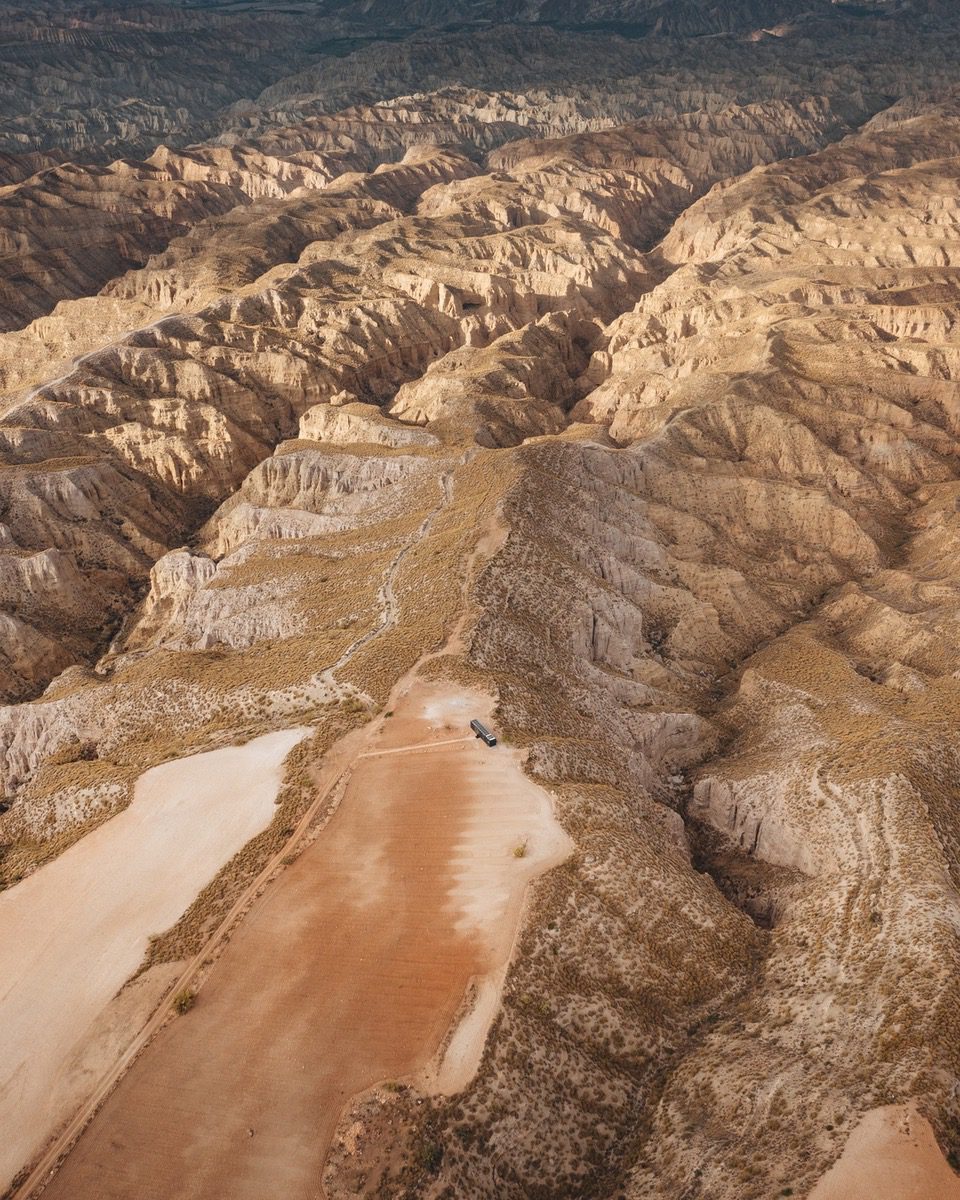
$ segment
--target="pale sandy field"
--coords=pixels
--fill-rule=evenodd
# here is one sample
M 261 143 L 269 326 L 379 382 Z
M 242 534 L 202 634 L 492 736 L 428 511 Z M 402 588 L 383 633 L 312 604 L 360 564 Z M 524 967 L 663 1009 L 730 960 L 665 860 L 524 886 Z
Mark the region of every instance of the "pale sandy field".
M 284 758 L 307 730 L 293 729 L 260 737 L 243 746 L 219 750 L 167 763 L 146 772 L 137 783 L 131 805 L 24 881 L 0 895 L 0 1186 L 5 1186 L 28 1159 L 39 1150 L 79 1100 L 77 1074 L 91 1078 L 97 1075 L 96 1051 L 86 1044 L 102 1043 L 106 1067 L 118 1051 L 116 1024 L 106 1012 L 111 1000 L 142 963 L 149 937 L 172 926 L 216 872 L 273 818 Z M 124 1008 L 131 1040 L 168 979 L 162 972 L 152 978 L 160 987 L 139 988 L 139 1001 Z

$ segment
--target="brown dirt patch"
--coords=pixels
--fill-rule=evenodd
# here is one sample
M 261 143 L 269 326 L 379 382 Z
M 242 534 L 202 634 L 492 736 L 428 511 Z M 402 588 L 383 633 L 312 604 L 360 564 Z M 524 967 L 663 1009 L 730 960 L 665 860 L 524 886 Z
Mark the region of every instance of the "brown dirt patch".
M 888 1106 L 868 1111 L 850 1136 L 842 1156 L 820 1181 L 810 1194 L 810 1200 L 960 1200 L 960 1179 L 950 1168 L 937 1142 L 929 1122 L 910 1106 Z
M 127 1075 L 46 1192 L 52 1198 L 254 1200 L 319 1196 L 322 1166 L 342 1109 L 354 1095 L 381 1081 L 428 1073 L 473 981 L 501 976 L 512 949 L 527 880 L 566 853 L 567 843 L 552 822 L 548 797 L 523 775 L 517 755 L 503 746 L 491 751 L 474 739 L 456 740 L 471 715 L 483 715 L 490 702 L 476 696 L 471 709 L 447 685 L 419 685 L 396 701 L 396 714 L 371 731 L 368 756 L 358 759 L 341 805 L 323 832 L 258 902 L 211 973 L 192 1012 L 168 1026 Z M 465 1044 L 458 1039 L 451 1078 L 465 1071 L 481 1049 L 487 1026 L 479 1021 Z M 423 747 L 392 754 L 405 743 Z

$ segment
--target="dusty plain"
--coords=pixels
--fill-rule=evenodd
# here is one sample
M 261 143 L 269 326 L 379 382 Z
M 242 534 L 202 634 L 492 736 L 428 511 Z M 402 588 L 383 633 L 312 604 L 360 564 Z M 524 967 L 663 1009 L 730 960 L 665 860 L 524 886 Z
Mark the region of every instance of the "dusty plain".
M 280 785 L 282 760 L 306 731 L 297 729 L 263 736 L 241 747 L 218 750 L 155 767 L 140 778 L 131 805 L 15 888 L 0 894 L 0 976 L 4 980 L 0 1006 L 0 1122 L 5 1130 L 0 1171 L 7 1183 L 31 1154 L 35 1153 L 77 1102 L 77 1084 L 70 1079 L 71 1061 L 115 996 L 143 962 L 150 936 L 174 924 L 198 893 L 247 842 L 269 824 Z M 107 1052 L 123 1050 L 110 1041 Z M 109 1052 L 101 1069 L 110 1070 Z
M 166 1029 L 133 1067 L 45 1194 L 75 1197 L 218 1197 L 315 1197 L 327 1151 L 343 1108 L 353 1096 L 383 1082 L 397 1086 L 431 1073 L 455 1088 L 470 1081 L 493 1013 L 472 1032 L 476 1045 L 461 1046 L 452 1070 L 439 1061 L 446 1035 L 472 987 L 501 976 L 511 954 L 526 884 L 534 875 L 564 859 L 570 847 L 553 821 L 549 797 L 523 775 L 516 753 L 505 747 L 487 748 L 466 729 L 471 715 L 485 715 L 490 702 L 467 692 L 415 685 L 397 701 L 394 717 L 355 762 L 335 813 L 318 839 L 302 852 L 251 911 L 203 985 L 202 1004 Z

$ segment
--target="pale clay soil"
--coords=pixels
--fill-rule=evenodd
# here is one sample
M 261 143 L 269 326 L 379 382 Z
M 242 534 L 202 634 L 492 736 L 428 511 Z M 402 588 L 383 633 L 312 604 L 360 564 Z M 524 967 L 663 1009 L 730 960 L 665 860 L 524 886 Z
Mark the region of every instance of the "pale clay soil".
M 169 968 L 149 973 L 130 994 L 110 1002 L 143 961 L 150 936 L 172 926 L 217 871 L 273 818 L 284 758 L 307 730 L 293 729 L 263 736 L 248 743 L 163 764 L 142 775 L 130 806 L 36 873 L 0 895 L 0 1155 L 0 1186 L 4 1186 L 60 1125 L 146 1019 L 172 977 Z
M 394 698 L 396 716 L 370 726 L 337 811 L 324 830 L 258 901 L 212 970 L 192 1012 L 168 1025 L 125 1077 L 44 1195 L 79 1200 L 200 1198 L 207 1200 L 318 1197 L 323 1163 L 341 1112 L 353 1096 L 379 1082 L 405 1079 L 442 1092 L 466 1085 L 478 1064 L 521 917 L 526 885 L 534 876 L 565 858 L 572 846 L 553 818 L 550 797 L 523 774 L 519 754 L 502 745 L 490 750 L 467 732 L 471 716 L 489 716 L 490 699 L 455 692 L 446 684 L 415 682 Z
M 960 1178 L 950 1169 L 936 1140 L 929 1122 L 909 1106 L 886 1106 L 867 1112 L 852 1133 L 841 1157 L 820 1181 L 810 1195 L 810 1200 L 960 1200 Z

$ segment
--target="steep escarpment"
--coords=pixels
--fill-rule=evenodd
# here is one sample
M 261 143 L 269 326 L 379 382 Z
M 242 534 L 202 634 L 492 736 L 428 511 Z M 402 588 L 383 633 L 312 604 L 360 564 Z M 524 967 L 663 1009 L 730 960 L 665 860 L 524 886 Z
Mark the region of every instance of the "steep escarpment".
M 143 155 L 162 141 L 181 146 L 213 136 L 236 113 L 246 114 L 271 89 L 308 91 L 299 77 L 306 70 L 317 77 L 353 75 L 337 102 L 327 107 L 328 113 L 375 94 L 366 53 L 377 55 L 427 30 L 434 38 L 457 23 L 443 5 L 378 5 L 350 6 L 318 0 L 283 8 L 267 5 L 174 6 L 149 0 L 135 7 L 106 4 L 88 6 L 80 16 L 67 0 L 51 0 L 40 5 L 4 4 L 3 82 L 0 90 L 7 119 L 0 146 L 7 153 L 60 150 L 69 156 L 107 161 L 120 155 Z M 627 5 L 597 5 L 589 12 L 553 5 L 476 5 L 467 28 L 490 31 L 495 42 L 504 23 L 522 24 L 535 45 L 544 33 L 546 50 L 539 52 L 542 81 L 568 71 L 549 42 L 555 26 L 599 28 L 599 42 L 617 51 L 621 30 L 631 36 L 659 33 L 693 35 L 735 30 L 778 19 L 792 6 L 770 0 L 753 0 L 728 16 L 699 4 L 684 5 L 684 12 L 666 15 L 640 0 Z M 496 86 L 507 64 L 490 51 L 472 57 L 471 81 L 482 87 Z M 390 83 L 375 98 L 406 93 L 400 57 L 385 69 Z M 464 63 L 433 61 L 436 84 L 461 82 Z M 512 36 L 517 52 L 531 64 L 530 43 L 520 31 Z M 578 34 L 571 32 L 558 35 L 574 50 Z M 587 62 L 573 73 L 583 80 L 591 77 Z M 427 82 L 423 71 L 415 82 Z
M 531 132 L 546 135 L 591 123 L 588 118 L 568 120 L 546 102 L 537 120 L 516 98 L 456 89 L 375 105 L 366 105 L 276 129 L 227 148 L 206 146 L 178 152 L 162 146 L 143 162 L 119 160 L 107 166 L 57 165 L 31 172 L 32 161 L 19 160 L 24 176 L 0 195 L 0 328 L 13 330 L 50 311 L 57 302 L 87 296 L 108 285 L 106 294 L 130 294 L 117 278 L 183 237 L 204 243 L 220 220 L 227 225 L 218 236 L 231 239 L 218 261 L 234 268 L 243 251 L 233 243 L 248 241 L 264 217 L 275 222 L 273 258 L 265 247 L 257 261 L 260 269 L 294 258 L 310 240 L 297 208 L 311 209 L 309 193 L 325 188 L 333 179 L 402 160 L 409 151 L 443 144 L 475 157 Z M 652 175 L 660 157 L 686 173 L 675 181 L 678 191 L 698 189 L 732 172 L 821 144 L 845 129 L 851 106 L 822 99 L 745 110 L 739 119 L 730 112 L 713 116 L 654 122 L 648 147 L 641 147 L 639 130 L 621 153 L 634 160 L 646 150 Z M 666 215 L 678 211 L 677 193 L 649 205 L 648 224 L 661 230 Z M 647 199 L 668 182 L 654 178 Z M 227 276 L 219 290 L 228 290 L 238 282 Z M 259 204 L 291 197 L 296 204 Z M 180 259 L 198 246 L 181 246 Z M 242 211 L 252 203 L 258 206 L 252 215 Z M 558 148 L 561 161 L 570 148 Z M 387 190 L 396 176 L 382 181 Z
M 813 78 L 820 73 L 846 76 L 829 94 L 852 99 L 865 89 L 881 101 L 901 91 L 876 86 L 894 73 L 936 94 L 955 52 L 956 14 L 947 3 L 830 4 L 825 0 L 686 0 L 681 4 L 653 0 L 577 5 L 558 1 L 473 4 L 468 16 L 437 3 L 346 5 L 325 0 L 306 0 L 284 7 L 258 3 L 175 6 L 150 0 L 134 7 L 109 3 L 89 5 L 79 15 L 70 0 L 48 0 L 40 5 L 5 3 L 1 93 L 7 118 L 0 149 L 8 154 L 61 151 L 71 158 L 109 162 L 119 156 L 143 157 L 161 142 L 177 147 L 340 110 L 346 107 L 454 85 L 517 91 L 522 111 L 535 96 L 579 122 L 609 124 L 676 108 L 671 96 L 679 81 L 699 106 L 824 90 Z M 708 63 L 697 45 L 709 37 Z M 597 63 L 603 63 L 604 85 L 597 85 Z
M 277 287 L 189 317 L 169 317 L 83 359 L 60 380 L 36 390 L 8 411 L 4 419 L 11 456 L 6 473 L 11 502 L 31 492 L 41 495 L 36 506 L 17 505 L 9 555 L 40 550 L 52 544 L 86 567 L 102 565 L 98 588 L 105 611 L 123 604 L 123 593 L 144 578 L 157 554 L 181 541 L 280 439 L 294 432 L 300 415 L 324 393 L 336 394 L 346 386 L 373 393 L 449 343 L 454 325 L 438 313 L 432 321 L 406 292 L 395 287 L 369 295 L 366 313 L 355 308 L 362 271 L 346 262 L 333 276 L 327 268 L 313 271 L 316 280 L 343 279 L 343 300 L 311 299 L 310 274 L 294 274 L 284 296 Z M 406 327 L 412 347 L 369 363 L 360 361 L 358 337 L 394 322 Z M 45 612 L 38 608 L 37 619 L 47 629 L 69 630 L 71 623 L 60 609 L 71 593 L 52 580 Z M 135 525 L 137 512 L 163 530 L 162 540 L 145 541 Z M 120 490 L 111 480 L 116 471 L 128 480 L 124 519 L 113 512 Z M 321 341 L 302 344 L 297 330 L 315 329 L 321 323 L 326 330 Z M 437 178 L 428 166 L 419 181 L 422 187 Z M 45 496 L 52 488 L 61 507 L 52 509 Z M 273 325 L 257 330 L 269 309 Z
M 266 196 L 283 196 L 302 188 L 319 188 L 348 169 L 374 166 L 380 159 L 358 147 L 352 153 L 339 150 L 284 161 L 247 149 L 194 151 L 179 153 L 161 148 L 142 164 L 121 160 L 106 166 L 79 167 L 69 163 L 43 170 L 6 189 L 0 200 L 0 227 L 6 230 L 0 250 L 0 324 L 11 330 L 50 310 L 58 301 L 91 295 L 120 273 L 145 264 L 151 255 L 211 216 L 220 216 Z
M 718 1097 L 742 1095 L 749 1078 L 803 1078 L 803 1103 L 819 1116 L 796 1147 L 797 1158 L 849 1131 L 859 1112 L 888 1098 L 922 1097 L 944 1136 L 954 1136 L 958 1113 L 938 1071 L 952 1061 L 953 968 L 957 952 L 951 775 L 952 648 L 939 635 L 955 604 L 943 574 L 953 535 L 942 505 L 956 478 L 951 334 L 956 298 L 943 276 L 956 256 L 956 214 L 942 187 L 952 162 L 929 163 L 921 129 L 911 124 L 882 146 L 864 142 L 865 162 L 808 198 L 803 189 L 804 168 L 781 173 L 794 201 L 776 205 L 766 226 L 709 258 L 720 265 L 706 290 L 720 301 L 729 269 L 742 297 L 752 273 L 765 291 L 773 273 L 791 281 L 791 308 L 766 303 L 763 391 L 788 412 L 792 429 L 814 435 L 824 457 L 807 476 L 807 488 L 823 479 L 843 507 L 865 502 L 878 526 L 880 559 L 825 596 L 810 615 L 750 661 L 718 722 L 730 747 L 698 770 L 688 812 L 707 827 L 723 865 L 732 848 L 788 874 L 751 875 L 774 924 L 761 983 L 669 1083 L 653 1137 L 689 1113 L 694 1091 L 709 1077 Z M 797 1086 L 784 1083 L 751 1112 L 729 1117 L 749 1142 L 783 1158 L 783 1127 L 797 1131 Z M 662 1156 L 635 1179 L 636 1195 L 650 1194 L 669 1167 Z M 919 165 L 876 171 L 873 157 L 906 150 Z M 733 1186 L 734 1174 L 709 1152 L 711 1187 Z M 762 1051 L 746 1059 L 747 1039 L 759 1029 L 770 1029 Z M 695 328 L 678 358 L 701 355 Z M 827 465 L 836 453 L 854 473 L 844 479 Z M 737 439 L 738 457 L 755 459 L 750 441 Z M 793 438 L 776 437 L 778 466 Z M 701 408 L 692 383 L 681 403 Z M 879 628 L 892 635 L 877 658 Z M 692 1166 L 681 1151 L 677 1180 Z M 693 1139 L 699 1162 L 706 1148 L 701 1135 Z M 678 246 L 693 212 L 675 230 Z M 723 342 L 735 327 L 725 311 Z M 826 178 L 836 154 L 826 151 Z M 729 1047 L 744 1038 L 742 1056 Z
M 287 194 L 297 186 L 315 187 L 346 169 L 370 169 L 417 144 L 455 144 L 474 156 L 524 134 L 541 137 L 614 127 L 640 118 L 673 121 L 684 112 L 690 131 L 732 105 L 755 106 L 757 132 L 785 131 L 781 113 L 765 113 L 763 105 L 789 103 L 803 125 L 803 110 L 829 103 L 837 126 L 860 123 L 888 107 L 892 97 L 911 104 L 942 97 L 955 82 L 952 51 L 958 34 L 950 20 L 934 29 L 923 22 L 804 9 L 799 24 L 780 27 L 770 6 L 756 5 L 755 19 L 778 36 L 713 38 L 706 68 L 690 27 L 681 38 L 665 38 L 661 13 L 656 37 L 638 36 L 627 11 L 574 21 L 587 29 L 572 33 L 560 11 L 518 10 L 505 28 L 479 13 L 476 31 L 433 30 L 439 17 L 417 12 L 397 30 L 370 10 L 354 18 L 366 31 L 347 33 L 351 14 L 308 3 L 298 19 L 318 31 L 314 42 L 295 26 L 295 14 L 220 10 L 210 15 L 224 71 L 236 71 L 235 48 L 253 39 L 270 63 L 308 58 L 314 65 L 279 77 L 273 85 L 206 117 L 205 133 L 224 145 L 189 146 L 182 121 L 169 119 L 138 140 L 133 104 L 124 105 L 134 151 L 165 145 L 144 159 L 107 157 L 96 166 L 67 164 L 37 173 L 30 152 L 50 149 L 54 165 L 65 152 L 102 149 L 112 144 L 103 133 L 76 134 L 80 142 L 29 138 L 8 148 L 9 177 L 16 185 L 0 203 L 6 273 L 0 270 L 0 322 L 13 329 L 49 311 L 58 300 L 87 295 L 203 220 L 262 195 Z M 200 12 L 157 6 L 121 20 L 107 10 L 97 18 L 121 37 L 115 46 L 106 33 L 99 54 L 116 57 L 109 74 L 119 86 L 136 51 L 123 49 L 123 38 L 162 38 L 166 49 L 197 38 L 204 21 Z M 34 38 L 31 17 L 18 11 L 11 27 L 35 49 L 97 42 L 97 33 L 63 29 L 63 37 Z M 715 6 L 690 6 L 711 35 L 727 20 Z M 183 70 L 196 70 L 192 58 L 203 38 L 184 55 Z M 81 127 L 90 107 L 84 99 L 72 119 Z M 595 62 L 604 61 L 605 83 L 596 84 Z M 49 132 L 52 115 L 32 113 Z M 177 27 L 168 34 L 156 33 L 166 19 Z M 190 104 L 203 94 L 199 87 L 188 91 Z M 826 38 L 816 22 L 833 22 Z

